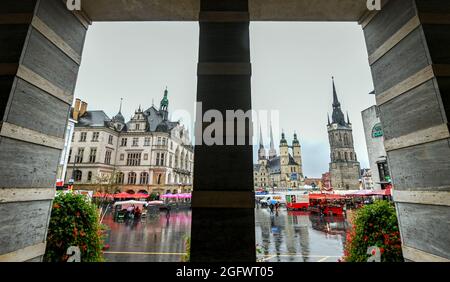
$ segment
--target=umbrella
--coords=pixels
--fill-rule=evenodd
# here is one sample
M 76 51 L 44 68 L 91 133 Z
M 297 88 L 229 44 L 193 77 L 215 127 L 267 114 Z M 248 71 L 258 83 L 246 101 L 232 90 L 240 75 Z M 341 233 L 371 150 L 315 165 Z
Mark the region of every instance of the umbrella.
M 122 192 L 120 193 L 114 194 L 113 197 L 116 198 L 132 198 L 134 195 L 124 192 Z
M 147 198 L 151 195 L 140 193 L 136 193 L 138 194 L 130 195 L 134 198 L 138 198 L 136 199 L 143 198 Z
M 276 204 L 277 202 L 277 200 L 272 199 L 270 202 L 270 204 Z

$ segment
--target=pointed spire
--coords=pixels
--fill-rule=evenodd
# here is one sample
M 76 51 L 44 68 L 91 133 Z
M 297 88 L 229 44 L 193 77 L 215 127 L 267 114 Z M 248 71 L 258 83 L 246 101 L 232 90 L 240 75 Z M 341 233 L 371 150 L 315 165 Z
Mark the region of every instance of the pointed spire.
M 272 126 L 272 122 L 270 122 L 270 144 L 269 155 L 269 159 L 271 159 L 275 158 L 277 153 L 276 152 L 276 148 L 275 150 L 273 135 Z
M 274 143 L 273 134 L 272 127 L 272 123 L 270 123 L 270 148 L 273 149 L 274 149 Z
M 347 112 L 347 123 L 350 124 L 351 124 L 349 117 L 348 110 Z
M 329 113 L 327 113 L 328 125 L 331 125 L 330 120 Z
M 338 99 L 335 85 L 334 78 L 335 77 L 332 77 L 333 95 L 333 105 L 332 103 L 333 108 L 332 119 L 332 123 L 336 123 L 342 126 L 346 126 L 348 124 L 345 122 L 345 118 L 343 113 L 341 109 L 341 105 Z
M 333 92 L 333 106 L 340 106 L 340 103 L 338 99 L 336 89 L 334 80 L 334 76 L 332 76 L 332 80 Z
M 122 105 L 123 98 L 120 99 L 120 103 L 119 112 L 117 113 L 121 113 Z
M 264 147 L 263 143 L 262 134 L 262 129 L 260 124 L 260 135 L 259 140 L 260 138 L 259 143 L 259 145 L 260 149 Z

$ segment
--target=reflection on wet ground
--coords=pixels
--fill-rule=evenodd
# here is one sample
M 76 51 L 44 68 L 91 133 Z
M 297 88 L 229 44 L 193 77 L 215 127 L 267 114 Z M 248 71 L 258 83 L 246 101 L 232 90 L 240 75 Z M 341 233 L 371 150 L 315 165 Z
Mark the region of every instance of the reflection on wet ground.
M 255 223 L 256 241 L 259 249 L 258 260 L 269 262 L 336 262 L 343 254 L 343 245 L 345 238 L 345 231 L 348 225 L 343 217 L 323 217 L 312 215 L 307 212 L 298 212 L 286 211 L 284 207 L 276 214 L 271 214 L 267 208 L 256 208 L 255 213 Z M 190 236 L 191 216 L 191 211 L 187 210 L 173 211 L 168 221 L 164 212 L 140 221 L 133 221 L 121 223 L 114 222 L 111 215 L 106 216 L 103 223 L 111 227 L 110 247 L 105 253 L 105 261 L 180 261 L 185 251 L 184 243 L 186 236 Z
M 114 222 L 111 214 L 108 214 L 103 221 L 103 224 L 107 224 L 111 229 L 110 239 L 109 241 L 110 247 L 105 253 L 105 260 L 118 262 L 129 261 L 161 262 L 180 261 L 185 251 L 184 241 L 186 236 L 190 236 L 191 218 L 191 212 L 188 210 L 172 211 L 170 218 L 166 220 L 166 214 L 162 212 L 154 216 L 149 216 L 145 219 L 135 221 L 133 220 L 121 223 Z
M 256 240 L 259 250 L 258 259 L 262 261 L 273 262 L 336 262 L 343 254 L 343 245 L 345 238 L 345 231 L 348 226 L 346 220 L 342 217 L 322 217 L 305 212 L 280 210 L 277 214 L 271 214 L 267 208 L 258 208 L 255 210 L 256 230 Z

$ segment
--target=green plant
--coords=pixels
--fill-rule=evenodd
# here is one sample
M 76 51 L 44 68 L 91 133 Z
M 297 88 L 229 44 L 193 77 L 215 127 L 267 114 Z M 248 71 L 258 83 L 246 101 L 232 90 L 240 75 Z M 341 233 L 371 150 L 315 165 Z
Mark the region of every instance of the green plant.
M 186 236 L 185 239 L 185 255 L 183 255 L 182 260 L 184 262 L 189 262 L 190 260 L 190 237 Z
M 395 208 L 392 204 L 387 201 L 378 200 L 371 205 L 365 206 L 357 211 L 354 216 L 352 227 L 347 235 L 344 251 L 344 255 L 343 260 L 347 262 L 366 262 L 370 255 L 366 253 L 369 247 L 376 246 L 380 249 L 381 257 L 381 262 L 399 262 L 403 261 L 400 236 Z
M 82 262 L 94 262 L 103 261 L 102 250 L 103 246 L 102 233 L 97 210 L 94 204 L 90 203 L 84 195 L 80 195 L 69 192 L 67 193 L 59 192 L 53 202 L 53 207 L 48 230 L 46 251 L 44 257 L 44 261 L 51 262 L 65 262 L 70 257 L 66 253 L 69 247 L 74 246 L 80 249 Z

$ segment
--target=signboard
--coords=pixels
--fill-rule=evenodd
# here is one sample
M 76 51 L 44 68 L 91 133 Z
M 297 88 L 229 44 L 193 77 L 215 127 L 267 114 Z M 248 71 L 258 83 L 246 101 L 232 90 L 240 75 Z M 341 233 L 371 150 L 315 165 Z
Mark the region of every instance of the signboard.
M 384 133 L 383 134 L 383 130 L 381 124 L 382 123 L 378 123 L 373 127 L 372 132 L 372 138 L 375 138 L 382 137 Z

